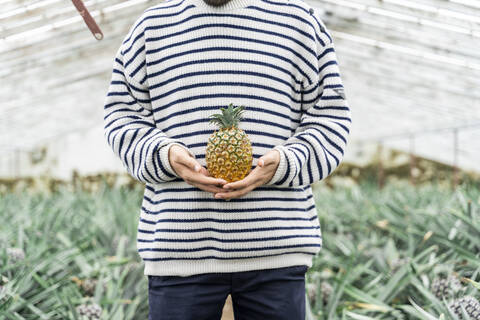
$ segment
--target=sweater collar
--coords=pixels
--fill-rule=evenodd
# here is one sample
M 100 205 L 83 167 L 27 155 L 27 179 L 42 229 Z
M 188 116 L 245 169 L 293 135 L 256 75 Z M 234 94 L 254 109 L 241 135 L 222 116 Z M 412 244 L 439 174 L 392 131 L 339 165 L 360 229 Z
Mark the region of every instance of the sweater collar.
M 201 0 L 190 0 L 191 3 L 196 7 L 206 11 L 213 12 L 221 12 L 244 8 L 248 6 L 256 3 L 260 1 L 261 0 L 231 0 L 224 4 L 219 6 L 216 6 L 208 5 L 205 1 Z

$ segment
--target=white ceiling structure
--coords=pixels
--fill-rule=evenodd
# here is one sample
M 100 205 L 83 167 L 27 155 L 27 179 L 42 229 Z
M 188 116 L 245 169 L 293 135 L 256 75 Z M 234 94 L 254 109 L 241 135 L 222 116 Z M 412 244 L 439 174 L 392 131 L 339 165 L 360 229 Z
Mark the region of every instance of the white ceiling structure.
M 322 16 L 333 37 L 348 98 L 352 111 L 353 124 L 350 143 L 359 147 L 364 143 L 376 142 L 407 151 L 412 150 L 420 156 L 451 164 L 456 156 L 457 165 L 466 169 L 480 171 L 480 165 L 477 160 L 480 156 L 480 0 L 304 0 L 322 12 Z M 13 150 L 30 150 L 40 144 L 66 134 L 85 130 L 98 125 L 103 113 L 101 106 L 110 80 L 113 57 L 129 27 L 143 10 L 160 1 L 138 0 L 89 0 L 84 3 L 106 36 L 100 41 L 95 40 L 70 0 L 0 0 L 0 151 L 5 154 Z

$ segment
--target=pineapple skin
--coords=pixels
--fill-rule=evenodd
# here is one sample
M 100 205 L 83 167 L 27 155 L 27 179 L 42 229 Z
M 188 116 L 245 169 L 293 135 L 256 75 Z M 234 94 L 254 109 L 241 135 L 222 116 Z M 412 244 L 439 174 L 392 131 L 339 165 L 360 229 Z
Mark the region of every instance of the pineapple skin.
M 228 182 L 233 182 L 243 179 L 251 170 L 252 163 L 253 159 L 251 142 L 246 133 L 241 129 L 235 126 L 221 128 L 213 132 L 209 138 L 207 143 L 206 154 L 206 163 L 207 169 L 212 177 L 224 179 Z

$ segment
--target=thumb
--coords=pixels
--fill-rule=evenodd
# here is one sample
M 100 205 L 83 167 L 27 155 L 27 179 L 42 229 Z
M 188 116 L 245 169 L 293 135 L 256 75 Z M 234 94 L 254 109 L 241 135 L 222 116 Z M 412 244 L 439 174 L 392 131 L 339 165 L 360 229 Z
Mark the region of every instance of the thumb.
M 202 167 L 195 159 L 189 156 L 190 157 L 185 158 L 184 157 L 185 161 L 184 163 L 190 168 L 194 171 L 199 173 Z
M 177 162 L 185 165 L 195 171 L 198 172 L 200 171 L 202 167 L 195 158 L 191 157 L 186 150 L 180 157 L 179 155 Z
M 277 151 L 271 151 L 267 153 L 259 158 L 258 163 L 258 165 L 261 167 L 265 167 L 263 166 L 270 164 L 268 163 L 273 163 L 275 159 L 272 153 Z

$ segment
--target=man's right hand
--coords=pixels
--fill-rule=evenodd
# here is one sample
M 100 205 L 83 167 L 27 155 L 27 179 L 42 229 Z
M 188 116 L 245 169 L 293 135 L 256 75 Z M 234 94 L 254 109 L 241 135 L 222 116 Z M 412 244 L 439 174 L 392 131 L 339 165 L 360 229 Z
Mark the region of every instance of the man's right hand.
M 210 177 L 208 170 L 199 164 L 197 160 L 189 154 L 185 148 L 177 145 L 171 145 L 168 154 L 171 167 L 180 177 L 189 184 L 197 187 L 202 190 L 214 193 L 223 192 L 224 194 L 226 190 L 221 187 L 228 182 L 226 180 L 218 178 Z

